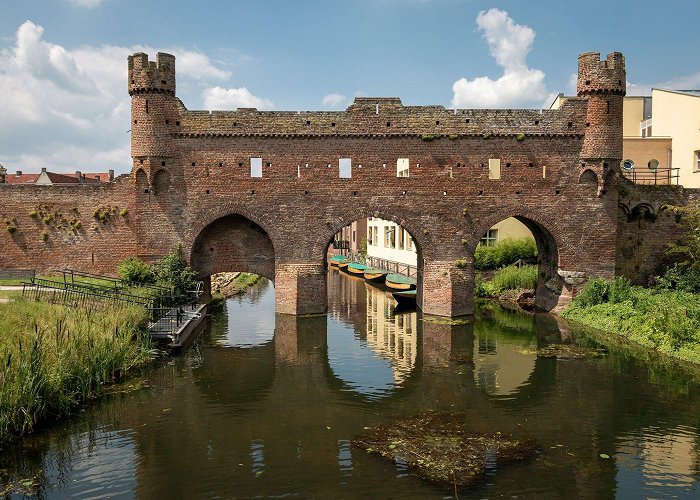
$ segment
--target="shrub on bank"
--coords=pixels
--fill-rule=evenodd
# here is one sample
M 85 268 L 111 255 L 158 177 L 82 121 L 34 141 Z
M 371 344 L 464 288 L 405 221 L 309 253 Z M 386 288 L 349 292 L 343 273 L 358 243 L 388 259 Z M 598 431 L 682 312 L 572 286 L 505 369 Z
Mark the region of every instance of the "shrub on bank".
M 478 245 L 474 255 L 474 267 L 478 270 L 484 270 L 497 269 L 504 266 L 512 264 L 519 259 L 526 261 L 534 261 L 537 255 L 537 250 L 535 241 L 531 238 L 523 238 L 519 239 L 503 239 L 494 246 Z
M 56 417 L 67 413 L 78 403 L 99 394 L 105 385 L 120 379 L 126 372 L 144 364 L 153 358 L 149 336 L 145 333 L 146 311 L 136 306 L 95 312 L 80 308 L 74 309 L 50 304 L 33 302 L 19 298 L 13 302 L 0 305 L 0 443 L 11 436 L 30 432 L 38 421 L 49 416 Z
M 118 265 L 118 274 L 121 279 L 127 283 L 143 285 L 154 284 L 156 281 L 156 275 L 155 268 L 147 263 L 135 257 L 122 260 Z

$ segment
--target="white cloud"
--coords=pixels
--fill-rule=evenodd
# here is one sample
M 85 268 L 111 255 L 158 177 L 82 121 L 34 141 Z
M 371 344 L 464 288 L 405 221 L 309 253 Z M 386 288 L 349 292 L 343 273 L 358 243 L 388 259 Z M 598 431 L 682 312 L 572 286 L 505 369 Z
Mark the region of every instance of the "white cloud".
M 332 109 L 337 109 L 341 107 L 346 102 L 347 98 L 346 96 L 341 94 L 335 93 L 331 93 L 323 97 L 321 101 L 323 106 Z
M 211 110 L 229 110 L 239 108 L 256 108 L 260 110 L 268 110 L 273 108 L 273 103 L 269 100 L 258 97 L 254 95 L 245 87 L 237 88 L 222 88 L 217 86 L 205 89 L 202 95 L 205 108 Z
M 80 7 L 93 8 L 98 6 L 103 3 L 104 0 L 69 0 L 69 2 L 75 6 Z
M 453 93 L 452 106 L 481 108 L 488 107 L 506 107 L 536 103 L 540 105 L 551 97 L 544 82 L 544 73 L 540 70 L 527 67 L 526 57 L 531 50 L 535 35 L 534 30 L 527 26 L 515 24 L 505 11 L 493 8 L 488 11 L 481 11 L 476 18 L 477 25 L 489 45 L 489 52 L 503 69 L 503 75 L 495 80 L 485 76 L 475 78 L 471 80 L 462 78 L 453 83 Z
M 55 171 L 94 171 L 112 168 L 119 172 L 129 171 L 131 162 L 129 148 L 130 99 L 127 92 L 127 55 L 137 52 L 145 52 L 153 57 L 158 50 L 174 54 L 177 59 L 178 85 L 204 87 L 229 79 L 232 75 L 203 53 L 179 48 L 156 49 L 148 46 L 85 46 L 69 49 L 47 41 L 44 36 L 44 28 L 27 20 L 18 28 L 13 44 L 0 49 L 0 161 L 10 170 L 26 170 L 30 168 L 46 167 Z

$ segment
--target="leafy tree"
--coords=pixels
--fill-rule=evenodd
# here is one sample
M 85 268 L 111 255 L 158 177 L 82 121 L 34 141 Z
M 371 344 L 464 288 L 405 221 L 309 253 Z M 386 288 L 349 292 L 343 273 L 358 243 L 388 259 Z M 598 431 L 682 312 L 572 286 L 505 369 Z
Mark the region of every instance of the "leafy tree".
M 196 273 L 187 263 L 182 254 L 182 247 L 179 245 L 174 251 L 164 257 L 157 265 L 157 273 L 159 282 L 172 288 L 175 294 L 179 296 L 185 296 L 191 291 L 195 289 L 196 283 Z
M 700 203 L 696 203 L 683 207 L 674 207 L 673 210 L 677 215 L 681 217 L 680 221 L 683 231 L 680 238 L 675 242 L 668 245 L 666 252 L 667 255 L 676 262 L 676 266 L 682 269 L 693 270 L 700 270 Z
M 127 283 L 143 285 L 156 283 L 156 272 L 153 266 L 135 257 L 131 257 L 122 261 L 118 265 L 118 271 L 119 277 Z

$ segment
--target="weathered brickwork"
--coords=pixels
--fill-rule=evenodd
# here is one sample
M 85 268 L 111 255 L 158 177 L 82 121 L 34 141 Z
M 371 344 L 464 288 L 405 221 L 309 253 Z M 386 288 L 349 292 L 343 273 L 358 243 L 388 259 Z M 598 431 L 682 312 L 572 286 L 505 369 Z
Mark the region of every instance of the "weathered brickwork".
M 700 203 L 700 189 L 685 189 L 681 186 L 649 186 L 633 184 L 627 181 L 621 181 L 618 220 L 617 268 L 616 273 L 627 277 L 635 284 L 647 284 L 650 278 L 661 273 L 669 263 L 665 253 L 668 244 L 678 239 L 683 229 L 680 215 L 674 212 L 673 207 Z
M 322 313 L 326 308 L 325 251 L 337 230 L 359 218 L 374 216 L 398 222 L 410 232 L 419 251 L 418 302 L 426 313 L 452 316 L 471 313 L 474 251 L 482 234 L 496 222 L 515 215 L 534 232 L 541 257 L 537 302 L 549 310 L 568 301 L 581 283 L 591 276 L 613 278 L 617 263 L 618 181 L 622 147 L 622 99 L 625 79 L 624 58 L 616 52 L 601 62 L 599 54 L 587 53 L 579 57 L 579 95 L 557 110 L 448 110 L 438 106 L 406 107 L 397 98 L 359 98 L 344 112 L 260 112 L 251 108 L 230 112 L 189 111 L 175 95 L 175 58 L 163 53 L 151 62 L 144 53 L 129 57 L 129 91 L 132 97 L 132 173 L 104 186 L 48 187 L 0 185 L 0 217 L 15 219 L 19 231 L 0 235 L 0 267 L 37 267 L 40 271 L 67 266 L 112 274 L 118 261 L 132 255 L 154 260 L 180 244 L 202 278 L 219 271 L 251 271 L 275 279 L 278 312 L 298 314 Z M 29 215 L 41 205 L 79 218 L 82 226 L 74 232 L 55 228 Z M 339 178 L 339 158 L 352 159 L 352 178 Z M 410 177 L 396 177 L 397 158 L 409 158 Z M 489 159 L 501 159 L 500 179 L 489 179 Z M 262 178 L 251 177 L 251 158 L 262 158 Z M 101 207 L 112 210 L 103 222 L 92 214 Z M 49 227 L 46 242 L 41 233 Z

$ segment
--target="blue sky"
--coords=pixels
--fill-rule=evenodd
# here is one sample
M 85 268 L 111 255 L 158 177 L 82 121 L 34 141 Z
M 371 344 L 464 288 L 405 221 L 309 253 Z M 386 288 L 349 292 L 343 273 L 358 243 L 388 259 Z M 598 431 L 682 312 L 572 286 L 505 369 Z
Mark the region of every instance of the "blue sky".
M 700 36 L 696 27 L 700 12 L 700 1 L 598 1 L 365 0 L 323 1 L 300 0 L 194 1 L 74 0 L 0 1 L 0 161 L 9 171 L 47 168 L 58 171 L 114 169 L 121 173 L 129 170 L 129 103 L 126 87 L 126 56 L 141 49 L 153 56 L 157 50 L 172 52 L 178 57 L 178 94 L 189 109 L 234 109 L 239 105 L 278 110 L 344 109 L 356 95 L 401 97 L 405 104 L 468 107 L 543 107 L 559 92 L 571 93 L 578 53 L 593 50 L 605 54 L 616 49 L 626 54 L 630 94 L 646 93 L 650 87 L 700 88 Z

